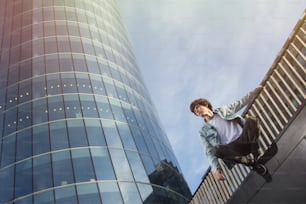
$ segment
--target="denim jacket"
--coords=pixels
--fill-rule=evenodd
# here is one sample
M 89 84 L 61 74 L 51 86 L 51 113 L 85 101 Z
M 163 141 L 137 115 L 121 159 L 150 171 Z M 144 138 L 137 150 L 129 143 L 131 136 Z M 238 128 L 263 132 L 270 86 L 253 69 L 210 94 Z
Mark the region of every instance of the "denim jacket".
M 218 134 L 217 130 L 211 125 L 207 123 L 204 123 L 204 124 L 200 131 L 200 136 L 206 156 L 208 161 L 211 166 L 211 171 L 214 172 L 219 168 L 220 168 L 220 165 L 216 156 L 215 157 L 212 151 L 213 151 L 214 146 L 220 144 L 220 137 Z M 254 97 L 258 91 L 258 87 L 256 89 L 250 92 L 242 98 L 238 100 L 233 103 L 226 106 L 223 106 L 214 110 L 214 114 L 217 114 L 222 118 L 226 120 L 237 120 L 240 124 L 244 125 L 244 119 L 239 115 L 236 113 L 240 110 L 250 102 Z

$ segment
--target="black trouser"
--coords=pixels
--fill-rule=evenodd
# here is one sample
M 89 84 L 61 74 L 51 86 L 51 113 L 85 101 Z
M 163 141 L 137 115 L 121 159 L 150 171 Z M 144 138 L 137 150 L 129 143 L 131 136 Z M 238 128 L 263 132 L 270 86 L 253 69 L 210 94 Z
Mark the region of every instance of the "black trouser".
M 259 148 L 257 141 L 259 135 L 259 131 L 257 125 L 257 121 L 253 119 L 249 118 L 247 118 L 243 127 L 243 129 L 241 134 L 239 138 L 232 142 L 228 144 L 224 145 L 219 145 L 215 146 L 214 151 L 215 156 L 222 159 L 229 168 L 230 168 L 234 165 L 233 164 L 237 162 L 237 157 L 247 155 L 250 153 L 252 153 L 256 159 L 258 155 L 258 146 Z

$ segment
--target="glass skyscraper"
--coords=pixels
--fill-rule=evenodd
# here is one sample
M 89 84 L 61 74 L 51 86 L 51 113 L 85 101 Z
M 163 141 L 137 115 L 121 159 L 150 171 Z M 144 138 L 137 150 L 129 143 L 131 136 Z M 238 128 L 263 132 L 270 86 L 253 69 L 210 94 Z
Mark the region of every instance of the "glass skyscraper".
M 0 0 L 0 174 L 0 203 L 16 204 L 41 203 L 71 204 L 82 203 L 86 204 L 155 203 L 187 203 L 191 195 L 166 136 L 162 129 L 132 52 L 118 9 L 117 3 L 113 0 Z

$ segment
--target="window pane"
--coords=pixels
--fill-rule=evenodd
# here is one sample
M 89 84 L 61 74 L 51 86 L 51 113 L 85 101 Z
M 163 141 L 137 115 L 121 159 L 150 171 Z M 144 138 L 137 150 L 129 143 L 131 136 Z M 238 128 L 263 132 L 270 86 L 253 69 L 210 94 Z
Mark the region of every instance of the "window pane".
M 128 163 L 127 159 L 123 150 L 111 149 L 110 148 L 110 153 L 113 164 L 115 170 L 116 176 L 118 180 L 133 181 L 133 177 Z
M 109 119 L 113 119 L 112 111 L 111 111 L 108 99 L 106 97 L 98 96 L 97 95 L 95 96 L 98 110 L 100 117 L 101 118 Z
M 86 184 L 82 185 L 78 185 L 77 188 L 78 193 L 79 201 L 80 204 L 90 204 L 88 203 L 96 204 L 101 203 L 100 196 L 98 191 L 97 186 L 96 184 Z
M 83 112 L 84 117 L 92 117 L 97 118 L 98 116 L 98 114 L 96 106 L 94 99 L 92 95 L 80 95 L 81 104 Z
M 123 203 L 117 183 L 105 183 L 103 182 L 98 184 L 101 192 L 102 198 L 103 203 L 110 204 L 114 203 L 115 204 L 121 204 Z
M 45 204 L 49 204 L 54 203 L 53 192 L 54 191 L 47 191 L 49 192 L 45 192 L 38 194 L 34 195 L 34 203 Z
M 68 125 L 69 138 L 71 147 L 77 147 L 88 146 L 87 138 L 86 137 L 85 128 L 83 122 L 83 120 L 69 120 L 67 121 Z
M 64 108 L 62 96 L 57 96 L 55 97 L 49 97 L 48 100 L 48 107 L 49 117 L 49 121 L 62 119 L 65 118 L 64 113 Z
M 122 142 L 124 147 L 127 149 L 137 150 L 135 145 L 134 140 L 132 136 L 128 125 L 123 123 L 118 123 L 117 125 Z
M 73 118 L 82 117 L 82 115 L 80 107 L 78 95 L 65 95 L 64 98 L 65 109 L 66 113 L 66 117 L 69 118 Z
M 63 87 L 62 86 L 63 92 L 64 93 L 77 93 L 76 83 L 75 79 L 75 75 L 73 74 L 63 73 L 61 74 Z
M 135 184 L 133 183 L 127 183 L 119 182 L 119 185 L 123 198 L 125 204 L 142 204 L 142 200 L 141 199 L 138 191 Z
M 2 145 L 2 152 L 1 167 L 4 167 L 11 164 L 15 161 L 15 148 L 16 138 L 15 134 L 4 139 Z
M 15 197 L 18 197 L 26 195 L 31 193 L 32 191 L 32 160 L 30 159 L 27 160 L 22 162 L 16 165 L 16 173 L 15 178 L 16 176 L 15 185 Z
M 49 155 L 45 155 L 34 158 L 33 163 L 34 168 L 33 177 L 33 181 L 34 191 L 37 191 L 45 189 L 52 187 L 52 170 L 51 166 L 50 155 L 48 154 Z
M 71 187 L 61 188 L 55 190 L 56 204 L 73 204 L 77 203 L 76 192 L 76 191 L 74 186 Z
M 106 139 L 108 146 L 113 147 L 118 147 L 122 148 L 122 144 L 116 127 L 115 122 L 111 121 L 104 121 L 103 119 L 102 123 L 103 129 Z
M 61 121 L 59 122 L 55 122 L 50 124 L 50 136 L 51 148 L 54 152 L 54 150 L 64 149 L 69 147 L 68 140 L 66 123 L 65 121 Z
M 148 176 L 147 176 L 144 168 L 142 164 L 142 162 L 138 154 L 139 153 L 127 151 L 126 153 L 131 167 L 132 169 L 133 174 L 136 181 L 139 181 L 149 183 L 149 181 Z
M 31 129 L 27 129 L 27 130 L 20 132 L 17 135 L 17 144 L 16 151 L 17 149 L 16 161 L 19 161 L 28 157 L 32 156 L 32 141 L 31 143 L 32 137 L 32 133 Z
M 103 148 L 93 148 L 92 150 L 91 148 L 92 157 L 96 174 L 98 180 L 114 180 L 116 179 L 115 176 L 111 161 L 108 153 L 107 149 Z
M 40 99 L 42 100 L 33 101 L 33 107 L 32 105 L 33 113 L 33 123 L 36 124 L 37 124 L 49 121 L 48 120 L 48 113 L 47 108 L 46 99 Z
M 14 188 L 14 166 L 11 166 L 11 167 L 3 169 L 4 170 L 0 171 L 0 182 L 1 184 L 5 184 L 5 188 L 1 187 L 0 190 L 0 203 L 5 203 L 8 201 L 12 200 L 13 196 Z
M 104 134 L 102 130 L 101 123 L 100 125 L 100 120 L 85 120 L 85 122 L 86 130 L 90 146 L 106 146 L 106 144 Z
M 138 188 L 140 192 L 141 197 L 145 204 L 146 203 L 161 203 L 156 201 L 158 200 L 151 201 L 150 198 L 154 197 L 151 194 L 153 193 L 153 189 L 151 185 L 144 184 L 138 183 L 137 184 Z
M 48 125 L 41 125 L 33 128 L 33 151 L 34 155 L 35 155 L 46 152 L 50 151 L 49 136 L 49 132 Z
M 77 149 L 79 150 L 74 150 L 72 151 L 73 165 L 73 170 L 74 168 L 76 182 L 83 182 L 90 181 L 93 179 L 95 179 L 95 177 L 91 160 L 90 154 L 88 149 Z
M 52 154 L 53 170 L 54 182 L 54 186 L 59 186 L 68 184 L 73 183 L 73 172 L 72 168 L 70 152 L 68 151 L 61 151 L 63 152 L 59 152 Z

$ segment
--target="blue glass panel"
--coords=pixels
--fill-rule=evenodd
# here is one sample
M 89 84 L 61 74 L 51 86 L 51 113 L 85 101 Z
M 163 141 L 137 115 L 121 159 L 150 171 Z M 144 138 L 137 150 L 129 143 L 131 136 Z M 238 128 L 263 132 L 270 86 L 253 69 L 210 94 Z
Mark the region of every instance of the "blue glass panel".
M 42 99 L 34 101 L 33 102 L 32 108 L 33 110 L 33 123 L 36 124 L 37 124 L 49 121 L 48 120 L 48 115 L 46 99 Z
M 83 120 L 68 120 L 67 123 L 68 127 L 69 139 L 71 147 L 77 147 L 88 146 L 88 143 L 85 131 L 85 129 L 84 125 Z
M 95 181 L 95 176 L 91 159 L 88 149 L 79 149 L 75 150 L 72 150 L 73 167 L 75 175 L 76 182 L 87 182 L 92 180 L 93 178 Z
M 94 92 L 94 94 L 105 95 L 106 95 L 106 94 L 105 90 L 104 85 L 100 76 L 99 77 L 95 75 L 90 75 L 92 87 Z
M 149 175 L 150 177 L 150 173 L 151 174 L 155 171 L 155 167 L 153 162 L 151 158 L 151 157 L 146 156 L 142 155 L 140 155 L 142 159 L 144 166 L 146 170 L 148 176 Z
M 106 97 L 100 96 L 95 95 L 96 102 L 100 118 L 111 119 L 113 119 L 113 115 L 111 110 L 110 107 L 108 99 Z
M 123 200 L 122 200 L 121 196 L 117 183 L 106 182 L 102 182 L 98 184 L 100 190 L 103 203 L 108 204 L 123 204 Z
M 79 93 L 93 93 L 91 88 L 91 84 L 90 83 L 88 74 L 76 74 L 77 84 Z
M 71 187 L 60 188 L 55 190 L 55 192 L 56 204 L 74 204 L 78 203 L 76 195 L 76 190 L 74 186 L 69 186 Z
M 32 67 L 31 60 L 26 60 L 20 64 L 20 80 L 22 80 L 30 78 L 32 75 Z M 27 58 L 31 58 L 30 53 L 31 55 L 31 47 L 28 46 L 32 46 L 28 43 L 26 43 L 24 47 L 23 45 L 22 56 L 23 54 L 22 58 L 27 59 Z
M 77 93 L 77 89 L 76 84 L 75 75 L 70 73 L 63 73 L 61 74 L 62 80 L 62 82 L 63 86 L 62 84 L 63 93 Z
M 17 149 L 16 157 L 16 161 L 19 161 L 31 156 L 32 156 L 32 133 L 31 129 L 28 129 L 18 133 L 17 136 L 17 142 L 16 151 Z
M 12 167 L 6 168 L 0 171 L 0 182 L 3 186 L 4 183 L 5 185 L 4 189 L 2 186 L 0 189 L 0 203 L 5 203 L 8 201 L 12 200 L 14 191 L 14 166 L 10 166 Z
M 41 125 L 33 128 L 33 153 L 34 155 L 50 151 L 50 149 L 49 130 L 48 125 Z
M 73 54 L 73 59 L 74 67 L 75 71 L 83 72 L 87 72 L 87 66 L 83 55 L 77 54 Z M 81 39 L 76 39 L 80 41 L 72 41 L 71 45 L 73 50 L 76 52 L 79 50 L 80 54 L 81 53 L 83 52 L 82 48 Z
M 102 123 L 103 129 L 107 143 L 108 146 L 111 147 L 118 147 L 122 148 L 122 144 L 120 139 L 119 134 L 117 130 L 115 122 L 111 121 L 103 120 Z
M 112 165 L 107 149 L 103 148 L 93 148 L 91 149 L 92 157 L 96 174 L 98 180 L 115 180 L 115 174 Z
M 24 104 L 19 106 L 18 111 L 18 130 L 28 127 L 32 125 L 32 114 L 31 103 L 26 103 Z
M 61 83 L 60 79 L 59 74 L 50 74 L 48 75 L 47 76 L 47 92 L 49 96 L 52 95 L 54 95 L 62 93 L 61 87 Z M 57 69 L 56 71 L 58 71 Z
M 141 132 L 138 128 L 133 128 L 131 129 L 135 142 L 137 147 L 140 152 L 149 153 L 145 141 Z
M 107 91 L 107 95 L 110 97 L 114 98 L 118 98 L 115 88 L 115 87 L 112 80 L 111 80 L 107 78 L 103 78 L 104 84 Z
M 136 118 L 133 112 L 133 110 L 131 106 L 124 103 L 122 103 L 123 110 L 124 112 L 128 123 L 132 125 L 139 126 L 137 122 Z
M 134 177 L 136 181 L 145 182 L 145 183 L 149 183 L 149 180 L 143 165 L 141 160 L 137 152 L 126 151 L 127 157 L 129 161 Z
M 27 101 L 31 100 L 32 96 L 31 95 L 32 91 L 31 90 L 31 80 L 27 80 L 25 81 L 21 83 L 20 82 L 19 89 L 19 99 L 18 103 L 20 104 Z M 24 71 L 31 74 L 31 71 L 29 70 Z
M 1 163 L 1 167 L 4 167 L 13 163 L 14 161 L 15 163 L 15 150 L 16 136 L 14 135 L 12 135 L 8 137 L 4 139 L 3 138 L 2 147 L 2 154 Z
M 90 147 L 91 146 L 106 146 L 105 138 L 102 129 L 101 125 L 100 120 L 93 120 L 85 119 L 85 123 L 86 131 Z
M 33 183 L 34 191 L 37 191 L 46 189 L 52 187 L 52 170 L 51 166 L 50 155 L 48 154 L 49 155 L 45 155 L 34 158 L 33 163 Z
M 114 149 L 110 149 L 110 153 L 113 165 L 115 170 L 116 176 L 118 180 L 133 181 L 133 178 L 130 167 L 125 154 L 123 150 Z
M 46 59 L 46 73 L 52 73 L 59 72 L 59 68 L 58 55 L 56 54 L 50 54 L 52 55 L 48 55 L 44 56 L 46 57 L 45 61 Z
M 57 52 L 56 39 L 55 37 L 48 37 L 50 38 L 45 38 L 45 42 L 44 40 L 45 46 L 45 54 L 50 54 L 55 53 Z
M 88 69 L 89 73 L 100 74 L 100 72 L 97 62 L 97 60 L 94 56 L 94 58 L 88 55 L 86 57 Z M 92 49 L 92 46 L 91 47 Z
M 73 65 L 72 58 L 70 53 L 68 54 L 63 53 L 59 56 L 60 68 L 61 72 L 64 72 L 73 71 Z
M 33 198 L 31 197 L 33 196 L 29 196 L 29 197 L 24 198 L 20 200 L 14 202 L 14 204 L 28 204 L 32 203 Z
M 120 102 L 116 100 L 110 99 L 109 98 L 111 106 L 115 120 L 126 122 L 126 119 L 121 106 Z
M 70 152 L 68 151 L 60 151 L 62 152 L 53 153 L 52 156 L 53 171 L 54 181 L 54 186 L 59 186 L 68 184 L 73 183 L 73 173 L 71 159 Z
M 69 147 L 67 131 L 66 122 L 64 121 L 60 121 L 58 122 L 54 122 L 50 124 L 50 135 L 51 149 L 54 150 L 64 149 Z
M 83 111 L 83 116 L 86 117 L 93 117 L 97 118 L 98 116 L 98 114 L 96 106 L 94 99 L 92 95 L 80 95 L 81 104 Z
M 153 195 L 153 189 L 151 185 L 149 184 L 147 184 L 137 183 L 137 186 L 139 190 L 141 197 L 144 202 L 142 203 L 146 204 L 153 203 L 151 204 L 156 203 L 161 203 L 159 202 L 151 202 L 149 201 L 150 199 Z
M 95 184 L 82 184 L 84 185 L 79 185 L 77 186 L 78 196 L 78 200 L 80 204 L 88 204 L 90 203 L 97 204 L 101 203 L 100 195 L 98 191 L 97 185 Z
M 43 77 L 37 77 L 32 79 L 32 95 L 33 99 L 34 99 L 46 96 L 46 91 L 45 78 Z M 36 108 L 36 106 L 33 107 Z
M 82 117 L 82 113 L 80 108 L 79 99 L 78 95 L 64 95 L 64 101 L 66 114 L 66 118 L 73 118 Z
M 4 132 L 4 136 L 5 136 L 12 133 L 16 131 L 17 121 L 17 108 L 14 108 L 9 110 L 5 113 L 5 117 Z
M 71 52 L 70 47 L 69 41 L 68 37 L 63 36 L 56 38 L 58 39 L 57 43 L 58 51 L 64 54 L 65 52 L 67 53 Z M 67 35 L 67 30 L 66 25 L 60 25 L 58 26 L 57 24 L 57 29 L 59 26 L 62 30 L 60 31 L 65 35 Z M 62 29 L 63 27 L 65 29 Z M 65 70 L 60 70 L 63 71 Z
M 51 204 L 55 203 L 54 200 L 53 191 L 48 191 L 46 192 L 45 192 L 34 195 L 34 203 L 37 204 Z
M 129 183 L 119 182 L 120 191 L 121 191 L 123 199 L 125 204 L 142 204 L 142 199 L 141 201 L 140 195 L 135 184 L 136 183 Z
M 127 149 L 137 150 L 135 145 L 134 140 L 131 134 L 130 129 L 128 125 L 124 123 L 117 123 L 118 130 L 124 147 Z
M 16 165 L 15 184 L 15 197 L 19 197 L 32 193 L 32 160 L 30 159 L 28 159 Z
M 62 96 L 57 96 L 55 97 L 49 97 L 48 100 L 48 107 L 49 117 L 49 121 L 62 119 L 65 118 L 64 111 L 64 106 Z

